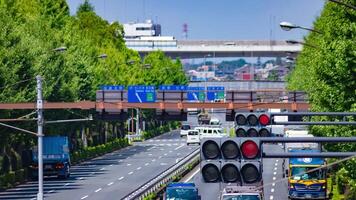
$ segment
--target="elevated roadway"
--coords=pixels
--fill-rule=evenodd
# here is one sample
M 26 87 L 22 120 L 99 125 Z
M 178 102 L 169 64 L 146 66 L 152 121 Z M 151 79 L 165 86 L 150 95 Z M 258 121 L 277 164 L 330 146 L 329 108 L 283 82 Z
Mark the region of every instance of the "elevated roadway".
M 126 42 L 128 47 L 137 51 L 142 55 L 145 55 L 151 52 L 159 50 L 164 52 L 168 56 L 172 58 L 176 58 L 178 57 L 182 59 L 197 58 L 203 58 L 207 55 L 210 54 L 211 57 L 281 57 L 286 56 L 286 52 L 299 53 L 302 49 L 302 45 L 298 44 L 289 44 L 284 41 L 253 41 L 227 40 L 223 41 L 195 40 L 179 40 L 174 46 L 170 41 L 166 41 L 169 46 L 164 44 L 165 41 L 158 41 L 163 44 L 163 45 L 155 45 L 155 42 L 150 41 L 134 42 Z

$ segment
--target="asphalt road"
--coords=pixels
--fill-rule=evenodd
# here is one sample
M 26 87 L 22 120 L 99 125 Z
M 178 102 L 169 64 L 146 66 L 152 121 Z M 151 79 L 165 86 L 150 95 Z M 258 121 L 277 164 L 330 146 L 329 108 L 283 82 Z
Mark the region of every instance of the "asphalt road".
M 158 175 L 195 150 L 199 146 L 187 146 L 184 138 L 180 138 L 178 130 L 160 136 L 134 145 L 105 155 L 73 167 L 71 177 L 67 180 L 59 180 L 55 178 L 46 178 L 44 182 L 44 195 L 46 200 L 73 200 L 77 199 L 81 200 L 86 199 L 104 200 L 111 199 L 120 199 L 136 189 L 141 185 Z M 37 182 L 29 182 L 0 193 L 0 199 L 35 199 L 37 192 Z

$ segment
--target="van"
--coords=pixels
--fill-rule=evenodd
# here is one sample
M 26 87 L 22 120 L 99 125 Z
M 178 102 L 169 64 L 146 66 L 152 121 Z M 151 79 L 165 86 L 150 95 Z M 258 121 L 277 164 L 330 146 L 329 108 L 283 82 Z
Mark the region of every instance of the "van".
M 180 135 L 181 137 L 186 136 L 187 136 L 188 132 L 191 128 L 192 127 L 188 124 L 184 124 L 181 126 Z
M 194 129 L 199 131 L 200 138 L 199 136 L 200 139 L 206 137 L 222 137 L 227 136 L 226 133 L 223 133 L 223 129 L 219 127 L 212 127 L 208 126 L 210 127 L 197 127 Z
M 200 144 L 199 131 L 197 130 L 189 130 L 187 136 L 187 145 L 194 144 Z

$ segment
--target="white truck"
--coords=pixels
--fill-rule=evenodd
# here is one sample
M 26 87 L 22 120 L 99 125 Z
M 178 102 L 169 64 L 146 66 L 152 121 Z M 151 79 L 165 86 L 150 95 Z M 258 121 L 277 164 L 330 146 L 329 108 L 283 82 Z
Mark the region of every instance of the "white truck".
M 292 149 L 318 149 L 319 146 L 318 143 L 286 143 L 285 150 L 288 151 Z M 294 130 L 286 130 L 285 133 L 285 137 L 295 138 L 296 137 L 314 137 L 313 135 L 309 134 L 309 131 L 307 130 L 298 130 L 292 129 Z
M 250 186 L 226 186 L 223 190 L 220 197 L 220 200 L 262 200 L 263 198 L 263 191 L 262 187 Z

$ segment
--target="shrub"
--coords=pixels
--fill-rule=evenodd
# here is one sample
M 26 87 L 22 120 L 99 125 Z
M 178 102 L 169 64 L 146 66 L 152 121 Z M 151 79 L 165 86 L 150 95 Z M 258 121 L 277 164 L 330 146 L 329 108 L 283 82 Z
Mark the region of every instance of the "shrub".
M 20 169 L 16 171 L 15 172 L 15 182 L 23 182 L 25 179 L 25 171 L 24 169 Z
M 341 194 L 344 194 L 345 190 L 348 180 L 348 173 L 345 168 L 341 168 L 336 174 L 336 183 L 338 190 Z

